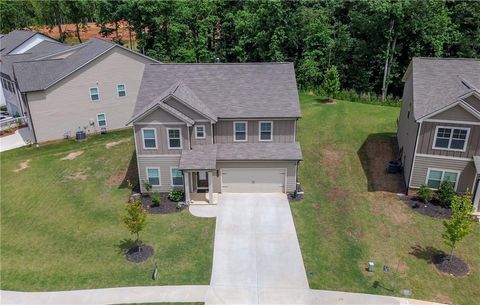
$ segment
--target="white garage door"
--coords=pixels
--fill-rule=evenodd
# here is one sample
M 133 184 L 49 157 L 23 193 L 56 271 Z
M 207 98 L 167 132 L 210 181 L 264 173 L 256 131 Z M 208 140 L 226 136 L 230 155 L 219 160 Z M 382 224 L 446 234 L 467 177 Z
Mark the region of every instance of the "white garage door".
M 239 193 L 246 193 L 250 192 L 255 193 L 261 193 L 284 192 L 285 189 L 286 169 L 270 168 L 226 168 L 221 170 L 222 176 L 222 192 Z

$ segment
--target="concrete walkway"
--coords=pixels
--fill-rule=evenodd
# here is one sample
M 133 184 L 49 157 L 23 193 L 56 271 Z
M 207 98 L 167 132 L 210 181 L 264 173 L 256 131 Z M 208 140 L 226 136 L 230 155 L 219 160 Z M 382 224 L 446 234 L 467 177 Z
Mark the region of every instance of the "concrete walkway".
M 23 128 L 16 130 L 14 134 L 8 135 L 9 136 L 0 137 L 0 152 L 6 151 L 25 146 L 26 145 L 26 141 L 29 140 L 33 142 L 33 135 L 29 129 L 30 128 Z
M 194 216 L 204 218 L 212 218 L 217 216 L 217 205 L 203 204 L 190 204 L 189 207 L 189 212 Z

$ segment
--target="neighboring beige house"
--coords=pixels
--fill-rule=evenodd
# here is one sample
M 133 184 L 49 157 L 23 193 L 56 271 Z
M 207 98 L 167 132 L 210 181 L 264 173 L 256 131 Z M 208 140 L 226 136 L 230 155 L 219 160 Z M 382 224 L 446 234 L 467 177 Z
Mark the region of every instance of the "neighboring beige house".
M 296 140 L 296 124 L 301 115 L 293 63 L 253 63 L 249 64 L 153 64 L 146 67 L 134 113 L 129 123 L 133 123 L 134 129 L 138 168 L 142 191 L 144 182 L 148 180 L 156 191 L 166 192 L 176 187 L 186 189 L 186 200 L 190 201 L 191 193 L 209 193 L 210 200 L 213 193 L 236 192 L 292 192 L 296 189 L 298 164 L 302 158 L 300 147 Z
M 98 38 L 94 38 L 84 43 L 73 46 L 67 46 L 59 43 L 41 42 L 20 58 L 11 55 L 5 56 L 11 74 L 15 80 L 24 115 L 26 116 L 36 142 L 43 142 L 71 137 L 79 130 L 89 133 L 99 132 L 103 129 L 110 130 L 125 128 L 125 123 L 130 117 L 136 101 L 145 65 L 156 61 L 112 42 Z
M 479 211 L 480 185 L 480 60 L 466 59 L 414 58 L 410 64 L 403 78 L 405 84 L 397 134 L 402 163 L 404 168 L 405 182 L 408 187 L 414 189 L 425 183 L 433 189 L 437 188 L 441 181 L 446 180 L 453 182 L 457 192 L 463 193 L 469 190 L 473 195 L 475 210 Z

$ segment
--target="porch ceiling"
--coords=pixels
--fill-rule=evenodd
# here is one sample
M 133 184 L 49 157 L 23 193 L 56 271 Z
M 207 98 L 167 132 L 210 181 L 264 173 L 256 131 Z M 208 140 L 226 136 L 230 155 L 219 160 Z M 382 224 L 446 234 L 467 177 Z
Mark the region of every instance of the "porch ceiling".
M 179 169 L 184 170 L 216 170 L 216 161 L 217 149 L 216 145 L 212 144 L 213 145 L 203 145 L 193 146 L 191 150 L 183 150 L 181 155 Z

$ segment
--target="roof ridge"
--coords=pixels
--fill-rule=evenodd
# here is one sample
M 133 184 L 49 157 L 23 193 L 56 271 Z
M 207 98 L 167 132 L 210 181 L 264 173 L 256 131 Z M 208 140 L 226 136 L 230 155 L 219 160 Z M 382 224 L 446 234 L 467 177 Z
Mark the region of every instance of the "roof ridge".
M 236 63 L 154 63 L 148 64 L 152 66 L 155 65 L 196 65 L 194 66 L 203 65 L 216 65 L 214 66 L 223 65 L 276 65 L 289 64 L 293 64 L 293 62 L 240 62 Z
M 413 59 L 431 60 L 443 60 L 447 61 L 454 60 L 471 61 L 480 61 L 480 59 L 474 58 L 468 58 L 464 57 L 458 58 L 447 57 L 449 58 L 443 57 L 413 57 Z

